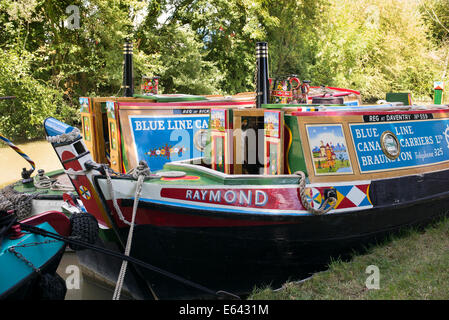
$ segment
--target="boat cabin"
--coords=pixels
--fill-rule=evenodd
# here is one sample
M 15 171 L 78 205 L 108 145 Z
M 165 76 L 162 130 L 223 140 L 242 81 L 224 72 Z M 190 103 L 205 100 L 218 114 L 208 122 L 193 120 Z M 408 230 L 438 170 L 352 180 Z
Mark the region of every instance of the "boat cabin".
M 285 80 L 268 79 L 267 55 L 260 54 L 264 49 L 258 49 L 258 59 L 257 91 L 229 96 L 159 95 L 146 77 L 142 93 L 132 97 L 80 98 L 83 138 L 95 161 L 101 163 L 108 163 L 113 170 L 124 173 L 136 167 L 141 160 L 145 160 L 152 171 L 160 171 L 167 162 L 184 161 L 188 160 L 226 174 L 286 175 L 303 170 L 311 183 L 373 179 L 403 175 L 405 170 L 411 174 L 418 174 L 430 166 L 435 170 L 441 169 L 449 159 L 449 133 L 448 106 L 439 104 L 430 106 L 413 106 L 410 93 L 388 93 L 382 104 L 362 105 L 359 91 L 328 87 L 310 87 L 307 81 L 302 82 L 291 76 Z M 292 79 L 296 79 L 303 96 L 296 97 Z M 275 85 L 286 83 L 290 87 L 284 91 Z M 270 92 L 277 98 L 270 100 Z M 297 100 L 304 103 L 291 104 Z M 277 97 L 288 97 L 283 100 Z

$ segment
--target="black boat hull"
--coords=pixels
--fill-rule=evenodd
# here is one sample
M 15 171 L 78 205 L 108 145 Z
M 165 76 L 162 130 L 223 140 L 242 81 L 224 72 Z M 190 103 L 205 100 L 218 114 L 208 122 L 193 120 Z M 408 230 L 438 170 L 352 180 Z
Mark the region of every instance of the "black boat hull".
M 132 256 L 217 291 L 222 290 L 241 295 L 249 294 L 254 287 L 269 285 L 276 288 L 288 280 L 302 279 L 314 272 L 324 270 L 333 257 L 347 259 L 354 250 L 361 251 L 368 246 L 382 240 L 404 228 L 415 226 L 423 226 L 446 214 L 448 197 L 443 196 L 411 205 L 388 207 L 331 215 L 297 217 L 296 220 L 276 221 L 272 224 L 234 227 L 174 227 L 147 225 L 137 225 L 134 231 Z M 142 274 L 151 284 L 158 297 L 164 299 L 176 299 L 206 297 L 203 293 L 195 289 L 148 270 L 141 269 Z M 123 239 L 127 238 L 128 228 L 119 231 Z M 195 215 L 195 213 L 171 212 L 177 215 Z M 169 212 L 169 208 L 157 208 L 161 211 Z M 146 214 L 151 214 L 152 209 L 147 208 Z M 189 216 L 180 218 L 189 220 Z

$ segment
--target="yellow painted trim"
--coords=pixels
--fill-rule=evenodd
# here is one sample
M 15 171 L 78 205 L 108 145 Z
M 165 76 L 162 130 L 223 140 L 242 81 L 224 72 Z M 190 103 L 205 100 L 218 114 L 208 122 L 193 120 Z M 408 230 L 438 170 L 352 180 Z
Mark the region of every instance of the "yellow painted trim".
M 289 160 L 288 156 L 292 143 L 292 133 L 290 128 L 284 123 L 285 127 L 287 130 L 289 134 L 289 143 L 287 149 L 285 153 L 287 168 L 288 173 L 291 174 L 291 170 L 289 164 Z

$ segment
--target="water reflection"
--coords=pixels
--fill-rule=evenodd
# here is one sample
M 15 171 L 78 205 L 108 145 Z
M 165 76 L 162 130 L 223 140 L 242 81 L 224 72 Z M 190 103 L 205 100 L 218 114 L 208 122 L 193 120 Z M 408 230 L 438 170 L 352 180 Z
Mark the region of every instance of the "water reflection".
M 67 291 L 65 300 L 112 300 L 113 294 L 115 288 L 97 279 L 95 279 L 82 273 L 82 268 L 75 252 L 71 250 L 67 250 L 65 253 L 59 266 L 57 272 L 66 282 Z M 122 292 L 119 300 L 128 300 L 133 299 L 125 293 L 127 292 Z
M 75 252 L 71 251 L 66 251 L 60 264 L 56 272 L 66 281 L 67 292 L 65 300 L 111 300 L 113 295 L 113 289 L 101 284 L 100 282 L 82 274 L 82 270 Z

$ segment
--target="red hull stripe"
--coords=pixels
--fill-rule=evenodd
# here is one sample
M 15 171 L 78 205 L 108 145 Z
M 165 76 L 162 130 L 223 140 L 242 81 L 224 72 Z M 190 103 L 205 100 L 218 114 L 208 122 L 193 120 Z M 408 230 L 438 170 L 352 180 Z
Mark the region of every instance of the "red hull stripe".
M 253 104 L 253 101 L 240 101 L 218 102 L 214 102 L 201 100 L 196 102 L 162 102 L 157 103 L 137 102 L 118 102 L 117 104 L 120 106 L 148 106 L 165 107 L 169 107 L 192 106 L 190 107 L 201 106 L 212 107 L 219 106 L 217 107 L 224 106 L 228 106 L 237 105 L 235 106 L 244 105 L 249 105 Z
M 295 222 L 275 221 L 266 221 L 229 218 L 222 218 L 182 213 L 177 213 L 168 209 L 161 210 L 141 207 L 139 207 L 136 217 L 136 225 L 151 225 L 161 227 L 226 227 L 249 226 L 274 225 L 281 224 L 290 224 Z M 125 207 L 121 206 L 122 213 L 128 221 L 131 220 L 132 214 L 132 207 Z M 126 227 L 119 219 L 115 219 L 119 227 Z M 113 206 L 112 201 L 108 200 L 107 203 L 110 208 Z M 118 200 L 119 206 L 122 200 Z

